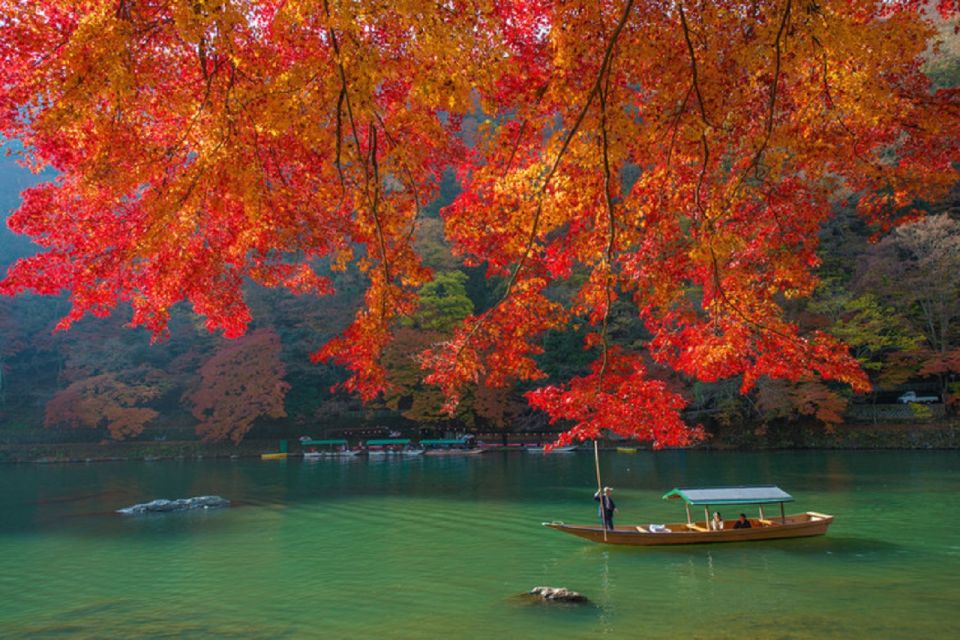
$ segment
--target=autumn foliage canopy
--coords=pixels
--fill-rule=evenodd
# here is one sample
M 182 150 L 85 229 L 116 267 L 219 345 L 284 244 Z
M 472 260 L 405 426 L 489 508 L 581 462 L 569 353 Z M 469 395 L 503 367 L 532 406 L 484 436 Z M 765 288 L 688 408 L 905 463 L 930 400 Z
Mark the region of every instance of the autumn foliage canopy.
M 542 378 L 536 359 L 544 332 L 576 324 L 590 327 L 586 347 L 597 353 L 590 374 L 529 393 L 530 403 L 571 427 L 567 439 L 593 437 L 601 429 L 678 446 L 700 436 L 678 417 L 685 401 L 647 373 L 651 360 L 702 381 L 741 375 L 745 391 L 763 377 L 796 381 L 818 377 L 864 388 L 867 379 L 842 343 L 823 333 L 804 334 L 784 316 L 782 301 L 809 295 L 816 284 L 818 230 L 838 202 L 855 195 L 860 213 L 881 228 L 916 215 L 917 198 L 935 199 L 954 183 L 960 128 L 960 93 L 932 90 L 921 67 L 937 36 L 931 20 L 959 13 L 956 2 L 908 0 L 715 0 L 441 0 L 0 0 L 0 134 L 23 142 L 26 163 L 56 169 L 56 179 L 29 190 L 8 224 L 43 248 L 10 268 L 2 292 L 69 293 L 73 308 L 62 325 L 130 303 L 135 324 L 163 334 L 172 306 L 183 300 L 229 338 L 243 334 L 251 318 L 242 293 L 246 281 L 318 296 L 333 294 L 331 280 L 317 272 L 322 261 L 336 270 L 355 265 L 369 277 L 364 306 L 348 329 L 314 354 L 340 362 L 352 372 L 346 386 L 368 399 L 379 395 L 387 381 L 380 359 L 400 318 L 416 311 L 418 289 L 432 277 L 413 248 L 421 209 L 435 197 L 443 171 L 454 168 L 464 192 L 442 212 L 447 238 L 456 254 L 506 283 L 500 303 L 467 317 L 448 339 L 421 354 L 427 381 L 440 386 L 452 408 L 467 385 Z M 610 309 L 617 299 L 632 304 L 651 337 L 646 345 L 612 345 L 608 335 Z M 552 295 L 557 281 L 574 283 L 571 300 Z

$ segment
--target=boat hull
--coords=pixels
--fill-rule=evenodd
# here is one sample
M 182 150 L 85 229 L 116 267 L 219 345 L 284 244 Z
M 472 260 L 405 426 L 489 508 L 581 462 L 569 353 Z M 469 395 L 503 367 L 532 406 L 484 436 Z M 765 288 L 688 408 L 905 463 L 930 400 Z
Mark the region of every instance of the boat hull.
M 328 458 L 351 458 L 359 455 L 360 451 L 339 451 L 337 452 L 305 452 L 302 457 L 306 460 L 314 460 Z
M 524 450 L 529 453 L 541 454 L 550 453 L 570 453 L 574 452 L 578 449 L 578 445 L 569 445 L 571 446 L 555 447 L 548 452 L 545 447 L 534 446 L 532 447 L 525 447 Z
M 424 450 L 420 449 L 411 449 L 413 450 L 391 451 L 369 451 L 368 454 L 371 458 L 404 457 L 416 457 L 424 454 Z
M 428 456 L 463 456 L 478 455 L 484 453 L 484 449 L 473 448 L 475 449 L 429 449 L 425 451 L 423 455 Z
M 266 453 L 260 455 L 261 460 L 286 460 L 288 456 L 288 453 Z
M 697 524 L 692 528 L 685 523 L 669 523 L 664 525 L 671 532 L 652 533 L 647 526 L 619 526 L 606 532 L 598 525 L 568 525 L 561 522 L 544 522 L 544 526 L 599 543 L 635 546 L 658 546 L 731 542 L 747 542 L 815 536 L 825 534 L 834 516 L 812 512 L 787 516 L 784 523 L 779 519 L 763 521 L 751 520 L 753 527 L 746 529 L 727 528 L 719 531 L 710 531 Z

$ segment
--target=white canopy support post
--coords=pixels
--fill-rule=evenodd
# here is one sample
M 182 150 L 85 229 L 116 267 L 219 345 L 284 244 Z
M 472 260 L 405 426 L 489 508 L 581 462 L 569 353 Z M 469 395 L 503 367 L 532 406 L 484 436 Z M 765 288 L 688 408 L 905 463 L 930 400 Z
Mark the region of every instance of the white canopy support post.
M 709 507 L 708 505 L 704 505 L 705 519 L 704 527 L 709 530 L 710 528 L 710 524 Z
M 692 519 L 691 515 L 690 506 L 685 500 L 684 503 L 687 519 L 687 525 L 692 524 Z
M 761 523 L 760 523 L 762 527 L 762 525 L 765 518 L 762 504 L 760 504 L 759 507 L 759 514 Z

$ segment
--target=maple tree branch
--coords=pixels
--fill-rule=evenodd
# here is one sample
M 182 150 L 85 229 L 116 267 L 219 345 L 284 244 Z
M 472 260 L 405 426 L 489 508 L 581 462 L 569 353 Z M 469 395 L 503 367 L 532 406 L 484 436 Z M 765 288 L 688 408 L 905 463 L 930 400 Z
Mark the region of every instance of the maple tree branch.
M 800 343 L 803 341 L 797 336 L 792 336 L 776 329 L 770 327 L 758 320 L 753 319 L 737 305 L 730 300 L 720 280 L 720 268 L 712 243 L 709 247 L 712 264 L 712 275 L 717 293 L 723 305 L 733 311 L 743 322 L 757 330 L 760 333 L 771 333 L 792 342 Z
M 711 124 L 707 116 L 703 98 L 699 86 L 699 75 L 697 61 L 693 45 L 690 34 L 689 26 L 686 19 L 683 3 L 681 2 L 679 6 L 679 13 L 685 41 L 687 46 L 691 64 L 692 81 L 702 121 L 709 126 Z
M 614 48 L 632 9 L 634 0 L 627 0 L 623 13 L 607 45 L 602 63 L 595 82 L 572 126 L 568 132 L 549 171 L 545 177 L 537 192 L 537 206 L 525 250 L 508 283 L 503 299 L 508 297 L 517 279 L 519 273 L 525 264 L 532 250 L 536 237 L 542 212 L 543 200 L 546 190 L 557 170 L 569 145 L 579 129 L 594 99 L 600 91 L 611 60 Z
M 702 150 L 702 164 L 694 194 L 695 204 L 703 219 L 709 221 L 707 213 L 701 197 L 702 186 L 708 170 L 709 156 L 709 148 L 706 135 L 707 130 L 711 127 L 699 85 L 699 75 L 697 61 L 682 1 L 679 6 L 679 13 L 685 41 L 686 42 L 691 65 L 692 87 L 695 93 L 701 120 L 705 126 L 701 131 L 700 139 Z
M 701 197 L 702 186 L 705 180 L 708 169 L 709 157 L 709 148 L 705 133 L 701 133 L 700 139 L 702 150 L 702 163 L 694 194 L 695 203 L 703 219 L 712 224 L 707 213 Z
M 331 18 L 328 0 L 322 0 L 328 23 L 328 32 L 335 55 L 338 72 L 341 83 L 341 91 L 343 96 L 357 154 L 357 158 L 361 161 L 365 182 L 365 196 L 371 208 L 370 212 L 374 222 L 384 279 L 384 289 L 381 293 L 381 320 L 385 320 L 386 302 L 386 290 L 390 285 L 391 278 L 383 229 L 378 210 L 380 189 L 378 168 L 376 162 L 376 127 L 371 125 L 371 159 L 374 176 L 374 196 L 370 196 L 371 168 L 367 162 L 363 161 L 363 153 L 349 92 L 345 69 L 343 64 L 339 43 L 334 29 L 329 23 Z
M 505 164 L 501 177 L 505 178 L 509 171 L 519 147 L 527 126 L 527 119 L 525 118 L 522 122 L 514 144 L 512 148 L 510 156 Z
M 683 100 L 678 108 L 674 121 L 671 127 L 672 131 L 671 138 L 666 159 L 666 166 L 669 167 L 671 163 L 672 154 L 679 129 L 679 123 L 686 108 L 686 106 L 690 96 L 694 89 L 694 85 L 691 83 Z
M 501 177 L 505 178 L 513 162 L 515 156 L 518 150 L 528 123 L 528 119 L 524 118 L 521 124 L 520 130 L 512 147 L 511 153 L 506 163 Z M 538 107 L 547 89 L 549 84 L 549 80 L 537 91 L 536 98 L 533 106 Z
M 346 96 L 345 88 L 342 85 L 338 97 L 336 112 L 336 137 L 335 164 L 338 173 L 341 189 L 341 203 L 345 195 L 346 190 L 342 162 L 342 145 L 341 141 L 342 137 L 342 117 L 343 103 Z
M 405 242 L 409 242 L 414 234 L 416 228 L 416 224 L 420 217 L 422 207 L 418 188 L 415 180 L 407 162 L 401 156 L 399 161 L 402 169 L 406 176 L 414 199 L 415 211 L 408 230 L 405 236 Z M 374 109 L 373 113 L 383 131 L 388 143 L 395 149 L 399 150 L 401 147 L 392 136 L 389 131 L 384 120 L 378 111 Z
M 886 172 L 884 171 L 883 167 L 864 157 L 857 148 L 858 137 L 850 128 L 839 113 L 833 108 L 834 102 L 831 92 L 827 74 L 828 66 L 828 61 L 826 48 L 820 40 L 816 36 L 812 36 L 812 40 L 821 51 L 824 91 L 827 110 L 834 114 L 833 118 L 847 134 L 851 137 L 852 141 L 851 149 L 855 158 L 872 169 L 879 177 L 885 177 Z
M 768 145 L 772 134 L 775 116 L 778 86 L 781 73 L 782 57 L 782 43 L 791 12 L 792 0 L 787 0 L 780 22 L 774 43 L 775 54 L 774 59 L 774 72 L 771 86 L 763 138 L 749 165 L 740 176 L 725 209 L 729 207 L 730 202 L 738 193 L 751 171 L 757 172 L 763 155 Z M 767 331 L 785 338 L 789 337 L 780 332 L 769 328 L 762 323 L 751 318 L 737 305 L 730 300 L 721 282 L 719 264 L 711 239 L 708 243 L 711 259 L 714 284 L 722 304 L 729 308 L 747 324 L 762 332 Z M 699 207 L 700 186 L 704 176 L 702 170 L 696 192 Z M 707 152 L 705 135 L 701 139 L 704 146 L 704 170 L 706 167 L 706 156 Z
M 632 9 L 634 0 L 627 0 L 622 14 L 608 42 L 597 78 L 571 128 L 566 135 L 554 161 L 537 192 L 537 206 L 524 252 L 509 279 L 503 295 L 493 308 L 497 307 L 510 297 L 519 275 L 530 255 L 536 238 L 543 207 L 543 198 L 550 182 L 556 172 L 571 141 L 578 131 L 594 99 L 600 91 L 606 76 L 615 46 Z M 455 361 L 458 360 L 463 350 L 489 316 L 489 310 L 481 316 L 468 333 L 455 356 Z
M 782 55 L 782 45 L 784 33 L 791 13 L 792 0 L 787 0 L 780 22 L 774 43 L 775 54 L 774 59 L 774 72 L 770 92 L 764 135 L 762 141 L 749 164 L 741 175 L 733 191 L 734 196 L 738 194 L 748 175 L 752 170 L 755 176 L 759 178 L 760 164 L 764 153 L 769 143 L 773 130 L 779 80 L 781 75 Z
M 607 125 L 607 97 L 609 90 L 610 73 L 608 68 L 605 84 L 598 94 L 601 110 L 601 136 L 604 179 L 604 191 L 608 226 L 607 233 L 608 237 L 603 261 L 606 272 L 604 285 L 605 295 L 605 307 L 602 321 L 601 334 L 602 361 L 597 383 L 598 391 L 602 392 L 603 379 L 608 365 L 609 339 L 608 333 L 609 319 L 612 303 L 613 258 L 616 236 L 615 214 L 613 201 L 611 193 L 612 185 L 609 157 L 609 145 Z

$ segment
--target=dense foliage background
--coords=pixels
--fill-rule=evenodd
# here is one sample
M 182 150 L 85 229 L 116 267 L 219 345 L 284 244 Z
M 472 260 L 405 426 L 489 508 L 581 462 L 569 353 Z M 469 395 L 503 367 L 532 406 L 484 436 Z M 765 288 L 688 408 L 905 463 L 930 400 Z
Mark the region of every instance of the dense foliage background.
M 543 429 L 547 419 L 522 399 L 533 383 L 508 381 L 502 388 L 480 384 L 465 391 L 453 416 L 442 411 L 445 398 L 438 388 L 422 383 L 421 366 L 412 356 L 455 336 L 462 320 L 494 308 L 513 284 L 507 268 L 496 277 L 451 253 L 440 212 L 460 193 L 461 182 L 448 170 L 439 186 L 439 197 L 425 208 L 417 230 L 416 250 L 435 277 L 419 288 L 418 308 L 395 323 L 393 340 L 383 354 L 390 389 L 367 404 L 333 387 L 347 379 L 350 372 L 314 354 L 356 321 L 374 272 L 356 263 L 332 270 L 333 255 L 314 259 L 310 266 L 334 285 L 336 296 L 320 298 L 247 282 L 244 291 L 253 320 L 244 336 L 229 340 L 210 333 L 206 324 L 184 308 L 177 307 L 159 337 L 142 328 L 124 328 L 134 317 L 128 306 L 104 318 L 83 317 L 66 333 L 53 328 L 71 309 L 65 297 L 22 296 L 0 299 L 0 440 L 195 438 L 240 441 L 246 436 L 327 431 L 374 425 L 390 428 L 419 426 L 457 430 Z M 948 197 L 918 198 L 924 210 L 915 220 L 887 233 L 856 211 L 873 192 L 835 194 L 839 203 L 821 229 L 816 270 L 820 285 L 809 299 L 782 296 L 774 301 L 785 310 L 784 326 L 797 326 L 803 335 L 819 331 L 844 341 L 869 377 L 872 390 L 856 395 L 846 386 L 808 377 L 799 380 L 760 378 L 755 385 L 744 385 L 742 374 L 704 383 L 638 355 L 651 377 L 687 400 L 684 420 L 715 431 L 744 423 L 760 429 L 787 421 L 810 420 L 832 425 L 855 419 L 884 419 L 877 406 L 892 404 L 906 389 L 940 398 L 935 407 L 909 406 L 908 418 L 953 412 L 960 390 L 955 381 L 960 369 L 960 279 L 960 193 L 956 188 Z M 595 308 L 543 333 L 537 363 L 552 384 L 588 375 L 600 348 L 588 338 Z M 603 308 L 603 360 L 608 346 L 639 354 L 654 336 L 639 318 L 635 299 L 624 295 Z M 52 176 L 34 176 L 8 157 L 0 167 L 0 211 L 13 211 L 24 188 Z M 937 87 L 960 86 L 960 67 L 948 24 L 943 27 L 948 46 L 930 57 L 925 71 Z M 590 289 L 595 272 L 585 263 L 559 269 L 570 275 L 550 281 L 544 300 L 570 300 Z M 30 243 L 0 229 L 0 270 L 36 250 Z M 641 172 L 627 161 L 618 175 L 625 193 Z M 478 125 L 467 117 L 461 128 L 467 147 Z
M 258 437 L 378 426 L 392 429 L 419 426 L 464 430 L 542 430 L 547 420 L 522 402 L 523 384 L 506 389 L 479 388 L 451 418 L 442 412 L 440 391 L 421 383 L 419 368 L 410 355 L 447 336 L 459 319 L 494 300 L 502 283 L 485 279 L 481 269 L 464 267 L 444 245 L 438 210 L 458 192 L 455 180 L 449 175 L 441 199 L 431 206 L 420 247 L 439 276 L 423 288 L 420 312 L 401 329 L 386 358 L 394 388 L 386 397 L 367 406 L 348 393 L 330 391 L 347 373 L 330 363 L 310 363 L 309 353 L 349 324 L 362 299 L 362 276 L 353 271 L 335 275 L 339 294 L 328 300 L 250 286 L 256 327 L 237 341 L 214 336 L 185 308 L 174 315 L 169 338 L 155 344 L 146 330 L 125 328 L 130 313 L 82 320 L 67 333 L 53 330 L 67 309 L 66 299 L 35 296 L 0 298 L 0 354 L 3 378 L 0 399 L 0 440 L 13 443 L 51 440 L 243 438 L 251 427 Z M 811 301 L 791 307 L 791 314 L 805 326 L 823 328 L 846 341 L 869 374 L 875 392 L 859 396 L 821 382 L 792 384 L 764 379 L 754 393 L 741 396 L 739 379 L 694 384 L 674 376 L 668 382 L 691 399 L 688 422 L 701 422 L 714 431 L 746 423 L 759 427 L 805 417 L 834 425 L 863 415 L 862 405 L 891 403 L 906 389 L 942 396 L 951 412 L 960 392 L 956 378 L 960 365 L 960 199 L 958 190 L 951 199 L 939 203 L 928 218 L 871 243 L 872 231 L 851 211 L 842 211 L 822 232 L 823 285 Z M 590 356 L 581 346 L 582 329 L 571 326 L 568 331 L 547 334 L 541 359 L 545 370 L 560 379 L 585 371 Z M 6 212 L 15 207 L 20 190 L 38 179 L 7 157 L 0 169 L 0 204 Z M 612 336 L 619 343 L 636 344 L 648 338 L 625 302 L 613 315 Z M 16 258 L 33 252 L 30 243 L 0 228 L 0 267 L 5 268 Z M 914 416 L 926 417 L 923 407 L 913 407 Z

